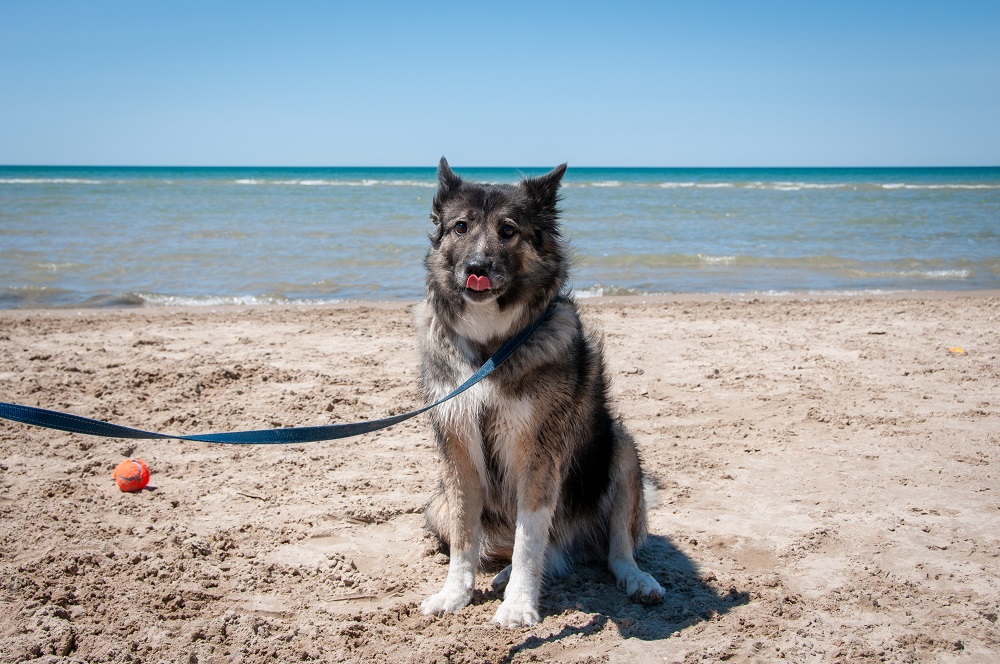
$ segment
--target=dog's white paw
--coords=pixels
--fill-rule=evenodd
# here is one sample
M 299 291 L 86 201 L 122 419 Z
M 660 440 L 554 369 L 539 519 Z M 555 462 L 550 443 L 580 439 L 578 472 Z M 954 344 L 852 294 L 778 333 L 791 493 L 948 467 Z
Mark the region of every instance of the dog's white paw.
M 532 626 L 540 622 L 540 617 L 536 607 L 527 596 L 516 595 L 503 600 L 492 621 L 505 627 L 512 628 Z
M 446 585 L 441 591 L 429 597 L 422 602 L 420 608 L 421 612 L 425 615 L 435 615 L 447 612 L 454 612 L 468 605 L 471 600 L 472 594 L 472 589 L 457 588 Z
M 661 585 L 649 574 L 633 566 L 618 577 L 618 584 L 626 593 L 632 601 L 650 605 L 658 604 L 662 602 L 665 592 Z
M 509 582 L 512 570 L 512 565 L 507 565 L 504 569 L 491 579 L 491 587 L 497 591 L 501 591 L 505 589 Z

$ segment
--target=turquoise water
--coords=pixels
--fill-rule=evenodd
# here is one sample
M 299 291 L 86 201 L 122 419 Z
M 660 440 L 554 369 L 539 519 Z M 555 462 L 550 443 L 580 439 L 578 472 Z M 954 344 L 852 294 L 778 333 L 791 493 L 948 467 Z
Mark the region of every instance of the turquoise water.
M 429 206 L 435 189 L 434 168 L 176 168 L 0 167 L 0 308 L 278 302 L 320 302 L 344 299 L 403 300 L 421 297 Z M 564 230 L 575 256 L 571 282 L 577 294 L 660 293 L 843 292 L 1000 289 L 1000 168 L 858 169 L 656 169 L 570 168 L 564 179 Z M 515 181 L 517 169 L 455 169 L 470 180 Z M 547 169 L 523 169 L 535 176 Z

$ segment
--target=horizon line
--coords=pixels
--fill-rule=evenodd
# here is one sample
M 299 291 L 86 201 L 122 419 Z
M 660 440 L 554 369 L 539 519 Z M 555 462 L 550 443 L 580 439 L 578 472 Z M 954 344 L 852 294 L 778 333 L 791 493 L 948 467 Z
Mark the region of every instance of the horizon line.
M 152 168 L 256 169 L 280 169 L 325 169 L 329 168 L 346 169 L 423 169 L 436 170 L 438 165 L 376 165 L 372 164 L 358 165 L 336 164 L 316 165 L 215 164 L 104 164 L 68 163 L 64 164 L 50 163 L 0 163 L 0 168 Z M 1000 163 L 987 165 L 976 164 L 898 165 L 751 165 L 703 166 L 661 165 L 654 166 L 598 165 L 570 165 L 569 169 L 670 169 L 674 170 L 719 169 L 738 169 L 742 170 L 759 169 L 920 169 L 971 168 L 991 169 L 1000 168 Z M 552 169 L 552 165 L 501 165 L 452 165 L 453 168 L 468 169 Z

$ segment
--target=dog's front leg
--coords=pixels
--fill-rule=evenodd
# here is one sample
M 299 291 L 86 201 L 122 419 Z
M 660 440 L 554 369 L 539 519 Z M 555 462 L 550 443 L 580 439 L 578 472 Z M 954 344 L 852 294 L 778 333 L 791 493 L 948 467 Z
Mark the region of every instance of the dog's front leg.
M 503 626 L 509 627 L 532 626 L 540 621 L 538 606 L 550 529 L 555 509 L 555 468 L 550 466 L 528 470 L 526 480 L 518 489 L 518 508 L 515 532 L 515 539 L 509 576 L 504 595 L 504 599 L 492 620 Z
M 461 443 L 453 444 L 448 457 L 451 461 L 445 470 L 446 475 L 444 484 L 449 506 L 449 550 L 450 556 L 447 578 L 441 591 L 427 598 L 421 605 L 421 612 L 426 615 L 456 611 L 468 605 L 472 596 L 479 559 L 480 523 L 483 506 L 483 490 L 478 472 L 466 446 Z

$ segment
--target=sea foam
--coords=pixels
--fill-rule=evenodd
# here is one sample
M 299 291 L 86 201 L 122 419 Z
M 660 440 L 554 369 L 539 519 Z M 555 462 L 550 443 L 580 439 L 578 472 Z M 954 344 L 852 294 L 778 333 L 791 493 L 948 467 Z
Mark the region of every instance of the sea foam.
M 103 180 L 72 178 L 0 178 L 0 184 L 91 184 L 105 184 Z

